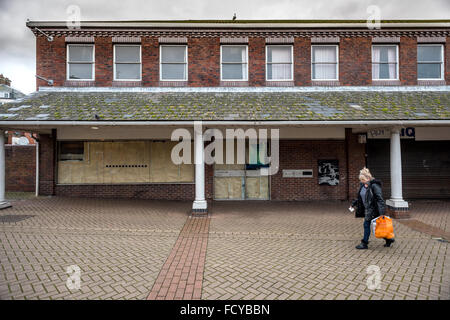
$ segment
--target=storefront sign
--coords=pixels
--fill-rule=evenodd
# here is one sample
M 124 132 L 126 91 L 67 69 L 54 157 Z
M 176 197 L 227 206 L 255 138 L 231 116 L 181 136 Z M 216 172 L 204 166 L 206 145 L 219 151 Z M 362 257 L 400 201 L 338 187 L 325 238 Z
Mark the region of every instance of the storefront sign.
M 390 139 L 390 131 L 387 127 L 386 129 L 382 128 L 384 129 L 377 129 L 369 130 L 367 135 L 369 140 L 370 139 Z M 413 127 L 405 127 L 407 128 L 402 128 L 400 131 L 400 137 L 403 139 L 415 139 L 415 128 Z

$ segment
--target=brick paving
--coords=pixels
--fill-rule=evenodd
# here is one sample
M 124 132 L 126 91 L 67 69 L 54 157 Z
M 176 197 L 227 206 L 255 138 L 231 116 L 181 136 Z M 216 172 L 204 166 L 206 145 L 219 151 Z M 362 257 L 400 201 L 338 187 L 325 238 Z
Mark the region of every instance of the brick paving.
M 356 219 L 347 211 L 348 203 L 332 202 L 324 203 L 307 202 L 303 203 L 214 203 L 207 254 L 202 299 L 388 299 L 450 299 L 450 257 L 447 243 L 433 240 L 431 235 L 414 230 L 395 220 L 396 241 L 391 248 L 383 248 L 384 240 L 371 237 L 368 251 L 354 249 L 362 237 L 362 219 Z M 417 211 L 417 217 L 426 222 L 430 219 L 446 226 L 450 219 L 450 202 L 438 202 L 433 207 L 439 214 Z M 371 265 L 379 266 L 381 274 L 381 289 L 371 290 L 366 286 L 369 275 L 366 268 Z M 426 208 L 420 202 L 416 207 Z
M 208 232 L 210 220 L 209 217 L 190 217 L 183 228 L 177 241 L 161 271 L 149 295 L 148 299 L 178 300 L 183 299 L 187 300 L 200 299 L 202 287 L 204 266 L 205 262 L 208 236 Z
M 396 241 L 391 248 L 382 247 L 385 241 L 371 237 L 368 251 L 353 248 L 362 237 L 362 219 L 356 219 L 347 210 L 348 202 L 214 202 L 209 217 L 189 217 L 190 202 L 129 200 L 84 199 L 39 197 L 13 201 L 13 207 L 0 212 L 0 299 L 341 299 L 450 299 L 450 254 L 447 242 L 433 239 L 435 232 L 449 232 L 450 220 L 450 201 L 418 201 L 411 203 L 413 210 L 412 219 L 403 221 L 394 220 Z M 68 276 L 67 266 L 78 265 L 81 270 L 81 288 L 69 290 L 66 285 Z M 380 289 L 370 290 L 367 286 L 369 275 L 366 268 L 371 265 L 380 266 Z
M 151 201 L 48 198 L 14 201 L 13 207 L 0 211 L 0 215 L 34 215 L 34 217 L 14 223 L 0 223 L 0 299 L 145 299 L 149 292 L 176 240 L 190 209 L 190 203 Z M 81 270 L 81 288 L 77 290 L 69 290 L 66 285 L 68 277 L 67 266 L 78 265 Z

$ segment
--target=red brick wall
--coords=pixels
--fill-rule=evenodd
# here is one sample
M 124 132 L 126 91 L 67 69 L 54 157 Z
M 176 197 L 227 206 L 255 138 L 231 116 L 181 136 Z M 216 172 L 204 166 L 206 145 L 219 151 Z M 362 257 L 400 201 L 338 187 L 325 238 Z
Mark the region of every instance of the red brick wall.
M 159 47 L 158 38 L 154 37 L 144 37 L 141 39 L 142 53 L 142 86 L 158 86 L 159 82 Z
M 448 36 L 447 39 L 445 46 L 444 44 L 444 48 L 445 62 L 444 60 L 445 68 L 445 76 L 446 84 L 449 85 L 450 85 L 450 36 Z
M 95 78 L 96 86 L 111 86 L 113 79 L 113 52 L 112 37 L 95 37 Z
M 400 38 L 399 55 L 399 72 L 400 80 L 402 85 L 417 85 L 417 38 L 402 37 Z
M 366 145 L 364 144 L 358 143 L 358 135 L 353 133 L 351 128 L 347 128 L 345 132 L 346 136 L 346 144 L 348 168 L 348 182 L 349 198 L 351 199 L 355 198 L 358 190 L 359 184 L 359 172 L 366 164 L 365 156 L 366 150 L 365 151 Z
M 188 38 L 188 86 L 220 86 L 220 39 L 217 37 Z M 339 78 L 341 85 L 351 86 L 356 85 L 371 85 L 371 38 L 364 37 L 341 38 L 339 46 Z M 66 45 L 64 37 L 55 37 L 51 43 L 44 36 L 38 36 L 36 42 L 36 74 L 54 80 L 54 86 L 72 85 L 71 81 L 66 83 Z M 95 71 L 95 86 L 111 86 L 113 82 L 113 45 L 111 37 L 96 37 L 95 42 L 95 54 L 96 58 Z M 142 37 L 142 83 L 136 85 L 149 86 L 159 86 L 159 45 L 157 37 Z M 400 80 L 403 85 L 417 85 L 417 42 L 415 37 L 401 37 L 399 49 L 399 62 Z M 296 86 L 311 86 L 311 43 L 309 38 L 295 38 L 294 45 L 294 81 Z M 249 54 L 249 86 L 265 86 L 265 37 L 250 37 L 248 42 Z M 445 75 L 447 82 L 450 82 L 450 46 L 446 44 Z M 37 86 L 47 86 L 46 82 L 38 79 Z M 90 83 L 84 84 L 73 82 L 79 85 L 91 85 Z
M 249 72 L 249 86 L 265 86 L 265 38 L 249 38 L 248 46 Z
M 53 129 L 54 133 L 50 135 L 48 134 L 41 134 L 39 137 L 39 195 L 54 195 L 54 189 L 56 176 L 55 175 L 55 166 L 56 144 L 56 131 Z
M 34 145 L 5 145 L 5 162 L 6 186 L 5 184 L 6 191 L 13 192 L 35 192 L 36 154 L 36 150 Z
M 216 37 L 217 38 L 188 38 L 188 82 L 190 86 L 219 86 L 220 80 L 220 38 Z
M 63 86 L 66 78 L 66 58 L 65 37 L 54 37 L 54 41 L 50 42 L 43 36 L 38 36 L 36 39 L 36 74 L 47 79 L 52 79 L 54 82 L 54 86 Z M 48 86 L 47 82 L 36 78 L 36 89 L 40 86 Z
M 122 184 L 118 185 L 56 185 L 56 196 L 81 197 L 106 198 L 119 198 L 142 199 L 153 199 L 176 200 L 194 200 L 195 194 L 195 184 L 190 184 Z
M 301 140 L 280 140 L 280 168 L 278 173 L 271 177 L 271 200 L 342 200 L 347 199 L 347 172 L 345 148 L 345 141 L 323 141 Z M 318 184 L 318 159 L 337 159 L 339 163 L 340 180 L 338 186 L 327 186 Z M 313 178 L 282 178 L 282 169 L 313 169 Z
M 341 38 L 339 46 L 339 80 L 341 85 L 350 86 L 359 86 L 370 85 L 372 81 L 371 66 L 371 44 L 371 38 L 355 37 L 353 38 Z
M 294 45 L 294 80 L 296 86 L 311 86 L 311 40 L 308 38 L 295 38 Z

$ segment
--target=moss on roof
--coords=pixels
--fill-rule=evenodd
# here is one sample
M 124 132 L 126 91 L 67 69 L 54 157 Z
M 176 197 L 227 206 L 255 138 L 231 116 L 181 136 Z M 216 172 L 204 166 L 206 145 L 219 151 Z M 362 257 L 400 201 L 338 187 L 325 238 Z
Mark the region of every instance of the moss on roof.
M 377 92 L 347 91 L 345 92 L 138 92 L 39 92 L 21 101 L 0 106 L 0 120 L 50 120 L 95 121 L 97 116 L 102 120 L 134 121 L 139 120 L 255 120 L 261 121 L 268 120 L 439 120 L 450 119 L 450 92 Z

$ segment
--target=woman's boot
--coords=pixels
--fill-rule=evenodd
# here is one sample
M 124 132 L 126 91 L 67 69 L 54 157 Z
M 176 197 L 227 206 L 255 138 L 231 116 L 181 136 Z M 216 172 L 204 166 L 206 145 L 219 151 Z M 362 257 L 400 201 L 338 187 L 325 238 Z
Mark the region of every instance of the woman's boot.
M 361 240 L 361 242 L 357 247 L 356 245 L 356 249 L 368 249 L 368 242 L 364 241 L 366 240 Z

